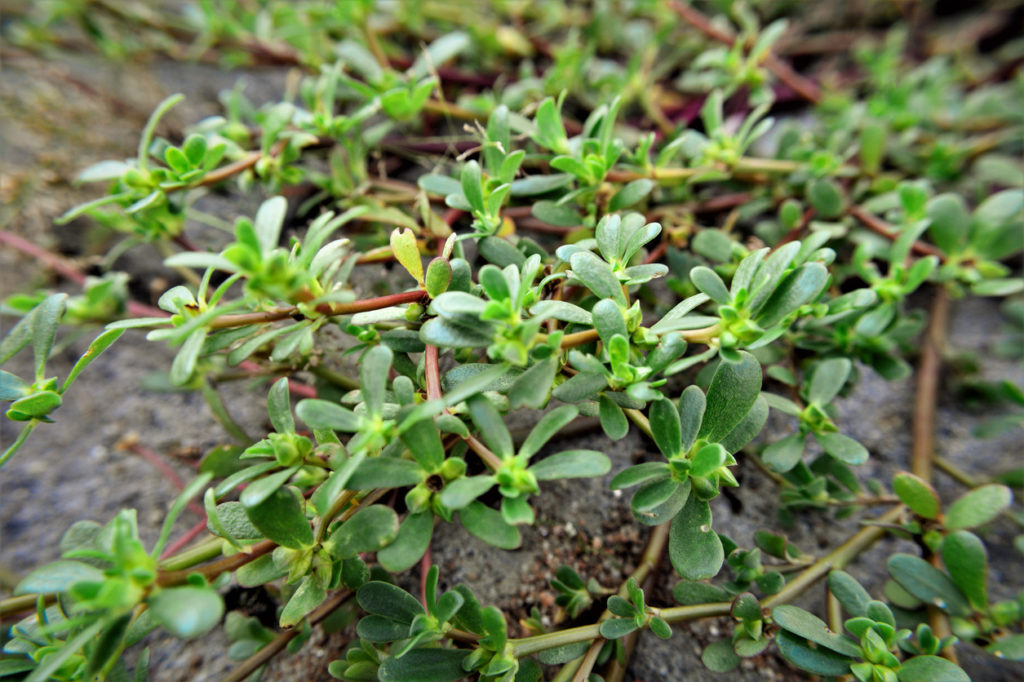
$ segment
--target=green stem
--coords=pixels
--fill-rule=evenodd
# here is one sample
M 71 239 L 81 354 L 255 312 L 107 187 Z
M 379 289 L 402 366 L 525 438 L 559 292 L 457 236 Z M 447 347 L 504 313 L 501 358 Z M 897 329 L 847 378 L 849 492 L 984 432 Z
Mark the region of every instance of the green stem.
M 40 422 L 37 420 L 32 420 L 22 429 L 17 438 L 0 456 L 0 468 L 17 452 L 27 439 L 28 437 Z
M 159 569 L 165 571 L 176 571 L 186 569 L 218 557 L 222 554 L 222 546 L 223 542 L 221 538 L 213 538 L 159 562 Z
M 858 532 L 839 547 L 817 561 L 793 579 L 778 593 L 765 600 L 762 605 L 767 608 L 792 601 L 832 570 L 844 567 L 884 535 L 885 528 L 872 525 Z M 510 640 L 515 657 L 522 657 L 552 648 L 600 638 L 599 623 L 587 625 L 525 638 Z M 659 610 L 659 615 L 669 623 L 677 623 L 699 618 L 725 616 L 730 613 L 731 603 L 724 602 L 687 606 L 672 607 Z M 897 506 L 874 521 L 874 523 L 892 523 L 903 513 L 903 506 Z

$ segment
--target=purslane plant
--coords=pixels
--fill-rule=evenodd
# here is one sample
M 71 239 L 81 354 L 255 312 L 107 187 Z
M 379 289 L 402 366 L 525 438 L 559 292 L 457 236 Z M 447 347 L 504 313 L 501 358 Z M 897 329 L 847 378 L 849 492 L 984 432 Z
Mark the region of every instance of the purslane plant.
M 793 81 L 771 52 L 785 24 L 771 23 L 762 33 L 744 8 L 734 9 L 743 31 L 696 62 L 678 80 L 684 88 L 713 85 L 693 126 L 667 125 L 657 99 L 632 86 L 594 103 L 580 96 L 573 58 L 602 49 L 625 50 L 625 36 L 553 54 L 545 95 L 526 74 L 513 86 L 449 105 L 442 86 L 468 76 L 442 67 L 453 59 L 473 67 L 521 53 L 523 36 L 495 30 L 447 31 L 431 6 L 390 18 L 431 41 L 424 54 L 402 63 L 373 27 L 386 10 L 361 1 L 323 16 L 305 2 L 259 21 L 246 7 L 229 23 L 207 2 L 186 28 L 226 51 L 257 46 L 310 69 L 295 100 L 253 107 L 237 91 L 226 99 L 226 115 L 200 122 L 177 146 L 153 135 L 160 119 L 181 97 L 165 99 L 144 129 L 136 159 L 93 166 L 80 179 L 108 182 L 108 194 L 67 213 L 64 220 L 85 216 L 167 250 L 165 264 L 188 272 L 189 282 L 169 288 L 157 302 L 164 315 L 126 316 L 127 308 L 42 293 L 9 301 L 25 315 L 0 344 L 0 363 L 32 344 L 35 372 L 31 381 L 0 370 L 0 399 L 11 402 L 7 418 L 28 423 L 0 460 L 7 463 L 38 424 L 58 419 L 63 394 L 92 359 L 130 329 L 149 329 L 146 339 L 176 348 L 168 383 L 201 393 L 240 444 L 211 450 L 172 508 L 151 552 L 140 543 L 132 510 L 107 523 L 80 522 L 64 535 L 61 560 L 29 572 L 1 613 L 35 610 L 11 628 L 0 674 L 63 680 L 128 678 L 122 652 L 158 626 L 184 638 L 202 635 L 221 621 L 223 586 L 280 585 L 279 636 L 229 615 L 232 636 L 250 655 L 238 673 L 247 675 L 341 606 L 362 612 L 351 647 L 329 667 L 340 679 L 537 680 L 543 662 L 584 680 L 596 664 L 623 658 L 637 629 L 670 638 L 674 624 L 696 617 L 732 616 L 734 633 L 704 650 L 704 664 L 723 672 L 774 643 L 784 658 L 807 672 L 869 680 L 967 679 L 948 651 L 957 638 L 979 642 L 998 655 L 1024 659 L 1022 600 L 989 600 L 982 528 L 1009 509 L 1013 495 L 1005 485 L 985 485 L 943 509 L 929 481 L 905 472 L 869 497 L 854 471 L 871 453 L 843 430 L 835 401 L 866 370 L 894 379 L 910 372 L 905 350 L 921 326 L 907 299 L 926 283 L 957 295 L 1011 296 L 1024 287 L 1008 258 L 1020 253 L 1022 191 L 994 183 L 929 136 L 937 122 L 916 103 L 904 104 L 885 82 L 886 63 L 866 58 L 873 120 L 852 124 L 854 106 L 837 96 L 821 103 L 810 131 L 784 130 L 769 153 L 773 76 Z M 637 487 L 629 503 L 635 520 L 652 529 L 647 554 L 593 623 L 513 639 L 505 615 L 460 584 L 438 595 L 438 569 L 427 572 L 421 601 L 392 582 L 428 554 L 436 523 L 458 521 L 479 540 L 507 550 L 522 545 L 520 527 L 538 521 L 530 498 L 545 494 L 544 481 L 605 476 L 614 465 L 601 451 L 551 448 L 551 441 L 581 415 L 596 417 L 608 438 L 622 439 L 633 424 L 651 438 L 660 456 L 615 472 L 611 489 Z M 880 500 L 899 505 L 824 557 L 806 557 L 781 535 L 763 531 L 747 549 L 713 529 L 712 504 L 725 487 L 740 487 L 737 467 L 758 464 L 778 482 L 785 515 L 836 506 L 845 514 Z M 207 252 L 192 248 L 185 231 L 202 189 L 237 177 L 239 189 L 314 188 L 302 206 L 274 195 Z M 476 120 L 459 159 L 443 156 L 413 183 L 371 173 L 370 151 L 401 156 L 419 151 L 425 111 Z M 266 389 L 271 432 L 254 442 L 230 421 L 213 382 L 237 370 L 282 376 Z M 881 535 L 883 526 L 917 538 L 923 555 L 893 554 L 884 601 L 874 599 L 841 569 Z M 61 315 L 66 323 L 110 321 L 62 384 L 45 374 Z M 184 504 L 201 495 L 210 538 L 160 559 Z M 574 618 L 608 593 L 565 567 L 551 584 Z M 349 281 L 355 267 L 395 260 L 398 291 L 361 299 Z M 787 602 L 825 575 L 846 619 L 833 612 L 829 624 Z M 680 606 L 654 607 L 645 579 L 665 551 L 679 580 L 672 594 Z M 669 10 L 716 37 L 687 4 L 636 9 L 643 30 L 670 31 Z M 296 26 L 316 15 L 324 32 L 268 44 L 254 25 Z M 769 444 L 758 441 L 772 409 L 797 420 L 796 432 Z M 608 78 L 654 84 L 667 73 L 630 61 Z M 701 227 L 694 214 L 738 194 L 721 229 Z M 514 409 L 538 410 L 536 422 L 518 444 L 504 421 Z M 359 379 L 341 375 L 338 358 L 358 354 Z M 965 87 L 952 76 L 935 86 L 945 98 Z M 1000 130 L 1019 130 L 1019 119 L 998 109 Z M 871 126 L 886 118 L 916 139 Z M 666 133 L 656 140 L 637 107 Z M 131 676 L 146 679 L 145 653 Z M 733 579 L 712 585 L 725 565 Z

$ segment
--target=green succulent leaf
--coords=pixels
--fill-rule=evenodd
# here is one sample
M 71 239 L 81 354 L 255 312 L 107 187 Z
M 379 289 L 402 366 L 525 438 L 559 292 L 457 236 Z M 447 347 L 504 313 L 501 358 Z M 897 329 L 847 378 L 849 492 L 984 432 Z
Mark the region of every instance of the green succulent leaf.
M 690 495 L 685 505 L 672 521 L 669 538 L 669 555 L 673 567 L 679 575 L 688 580 L 699 580 L 714 577 L 719 571 L 724 560 L 724 549 L 721 541 L 711 527 L 712 520 L 710 506 L 707 501 L 701 500 L 695 495 Z
M 224 604 L 219 594 L 209 587 L 184 586 L 159 590 L 147 600 L 148 606 L 154 620 L 177 637 L 188 639 L 200 636 L 208 632 L 219 623 L 224 611 Z
M 734 363 L 726 362 L 720 363 L 713 377 L 706 396 L 706 406 L 698 436 L 713 442 L 720 442 L 741 422 L 759 397 L 762 380 L 761 366 L 752 355 L 741 351 L 739 361 Z
M 1007 486 L 996 484 L 990 484 L 974 489 L 952 503 L 945 517 L 945 525 L 948 529 L 953 530 L 976 528 L 992 521 L 1005 509 L 1009 507 L 1013 495 Z
M 903 663 L 897 673 L 900 682 L 969 682 L 971 678 L 958 666 L 950 661 L 934 655 L 923 655 L 914 657 Z
M 906 472 L 900 472 L 893 477 L 893 490 L 903 503 L 917 515 L 927 519 L 937 519 L 940 512 L 940 503 L 937 493 L 929 484 L 913 474 Z
M 965 530 L 957 530 L 946 536 L 942 543 L 941 554 L 945 566 L 957 588 L 965 595 L 972 606 L 978 609 L 984 609 L 988 606 L 987 587 L 987 554 L 985 546 L 977 536 Z
M 892 576 L 905 590 L 918 599 L 938 607 L 957 617 L 968 617 L 972 611 L 966 599 L 947 574 L 939 570 L 923 559 L 908 554 L 896 553 L 889 558 L 887 564 L 889 572 Z

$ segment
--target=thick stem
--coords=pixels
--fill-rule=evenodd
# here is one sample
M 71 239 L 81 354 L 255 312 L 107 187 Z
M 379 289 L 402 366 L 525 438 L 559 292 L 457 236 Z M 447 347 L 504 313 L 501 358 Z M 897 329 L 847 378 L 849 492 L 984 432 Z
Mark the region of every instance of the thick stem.
M 895 240 L 899 235 L 898 230 L 879 218 L 869 213 L 860 207 L 855 205 L 849 208 L 847 212 L 870 230 L 891 240 Z M 911 247 L 913 252 L 922 255 L 935 255 L 941 262 L 946 260 L 945 254 L 938 248 L 920 241 L 915 241 Z
M 264 540 L 252 546 L 248 553 L 240 553 L 194 569 L 189 568 L 181 570 L 161 571 L 157 577 L 157 584 L 162 587 L 178 585 L 185 583 L 189 575 L 195 573 L 201 574 L 208 580 L 212 580 L 223 573 L 232 571 L 272 551 L 277 545 L 269 540 Z
M 939 287 L 936 291 L 931 306 L 929 323 L 923 345 L 918 368 L 913 415 L 912 433 L 911 472 L 926 482 L 930 484 L 935 451 L 934 439 L 935 431 L 935 412 L 940 378 L 942 346 L 948 321 L 949 300 L 944 287 Z M 951 635 L 951 630 L 947 615 L 930 603 L 927 607 L 930 624 L 937 637 L 942 638 Z M 942 566 L 939 556 L 926 549 L 925 558 L 940 570 Z M 949 645 L 940 654 L 951 661 L 956 662 L 956 652 Z
M 402 304 L 423 301 L 427 293 L 419 289 L 380 297 L 345 303 L 321 304 L 315 309 L 321 314 L 331 316 L 346 315 L 375 310 Z M 300 315 L 297 305 L 270 311 L 225 315 L 214 319 L 207 326 L 211 329 L 223 329 L 277 321 Z

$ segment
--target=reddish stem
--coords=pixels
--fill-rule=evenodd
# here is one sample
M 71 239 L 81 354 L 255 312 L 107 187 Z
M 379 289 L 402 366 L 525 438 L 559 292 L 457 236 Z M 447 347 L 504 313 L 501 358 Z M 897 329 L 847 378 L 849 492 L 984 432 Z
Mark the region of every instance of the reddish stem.
M 782 82 L 803 98 L 815 104 L 819 103 L 822 98 L 820 87 L 811 80 L 798 74 L 789 65 L 770 53 L 763 58 L 764 66 L 770 71 Z M 717 27 L 703 14 L 685 2 L 670 0 L 668 4 L 676 14 L 709 37 L 730 46 L 734 44 L 736 38 L 731 34 Z
M 22 253 L 33 257 L 58 274 L 80 285 L 85 282 L 86 275 L 66 260 L 14 233 L 4 230 L 0 230 L 0 242 L 9 246 Z
M 316 309 L 319 313 L 330 316 L 352 314 L 380 309 L 407 303 L 414 303 L 423 301 L 427 295 L 423 290 L 414 290 L 385 296 L 347 303 L 321 304 Z M 212 320 L 208 326 L 211 329 L 219 329 L 266 323 L 285 319 L 301 314 L 296 305 L 287 308 L 270 311 L 227 315 Z
M 165 460 L 159 453 L 133 440 L 126 439 L 117 444 L 118 449 L 127 450 L 139 456 L 151 464 L 163 474 L 179 492 L 185 490 L 185 483 L 177 473 Z M 190 510 L 205 518 L 205 510 L 196 502 L 192 500 L 187 505 Z
M 442 395 L 439 371 L 439 366 L 438 347 L 431 345 L 427 345 L 425 353 L 425 375 L 427 395 L 427 400 L 434 400 L 441 399 Z
M 858 206 L 851 206 L 848 210 L 849 214 L 870 230 L 891 240 L 896 240 L 899 236 L 898 231 L 883 220 L 869 213 Z M 912 251 L 920 255 L 933 255 L 943 262 L 947 259 L 945 254 L 935 246 L 916 240 L 912 246 Z
M 162 554 L 160 560 L 165 559 L 173 555 L 182 549 L 205 530 L 207 526 L 207 519 L 204 512 L 202 520 L 198 522 L 184 535 L 173 543 L 168 546 Z

